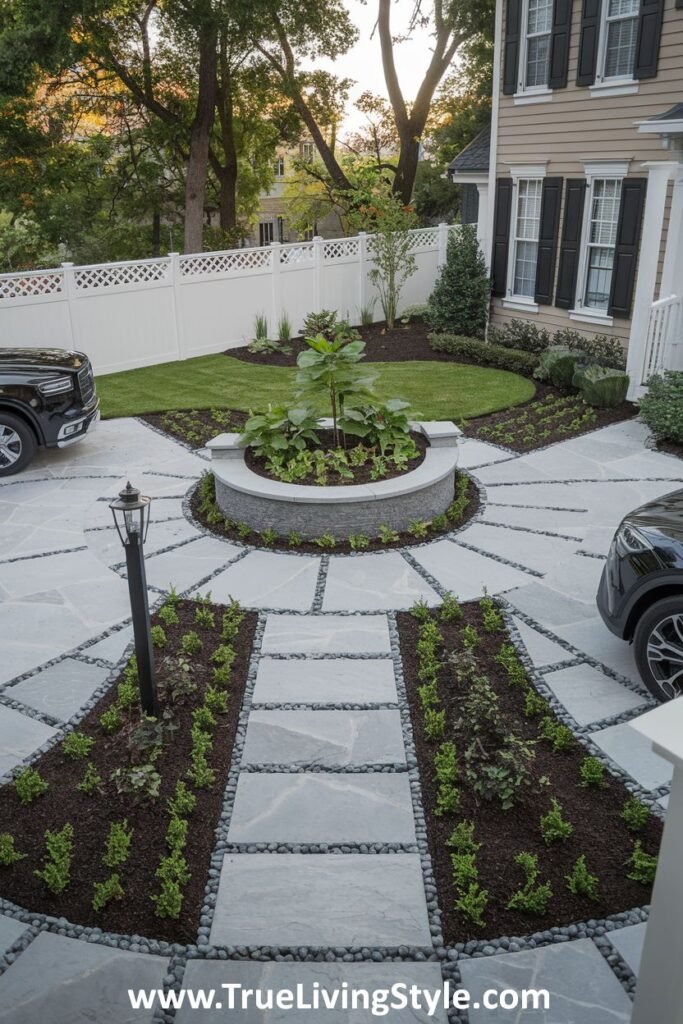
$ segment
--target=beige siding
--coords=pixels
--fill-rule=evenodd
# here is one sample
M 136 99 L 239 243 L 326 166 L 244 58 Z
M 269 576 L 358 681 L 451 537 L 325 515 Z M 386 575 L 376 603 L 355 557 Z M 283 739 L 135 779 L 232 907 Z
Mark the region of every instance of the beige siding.
M 683 10 L 675 9 L 675 0 L 665 0 L 664 20 L 657 77 L 640 81 L 638 94 L 622 96 L 591 95 L 590 87 L 579 87 L 575 85 L 582 2 L 574 0 L 567 88 L 553 91 L 551 102 L 516 105 L 512 96 L 500 96 L 496 176 L 508 175 L 510 164 L 537 164 L 545 161 L 547 176 L 584 177 L 584 162 L 606 159 L 630 159 L 629 177 L 646 175 L 641 165 L 644 161 L 669 159 L 657 136 L 639 134 L 634 123 L 663 112 L 682 98 L 683 58 Z M 528 314 L 531 319 L 552 329 L 569 325 L 584 333 L 607 333 L 620 337 L 626 344 L 630 328 L 630 321 L 615 319 L 613 327 L 597 327 L 570 319 L 566 311 L 542 305 L 538 314 Z M 505 320 L 526 315 L 502 307 L 500 301 L 494 300 L 493 323 L 500 326 Z M 667 204 L 660 260 L 660 275 L 669 214 Z

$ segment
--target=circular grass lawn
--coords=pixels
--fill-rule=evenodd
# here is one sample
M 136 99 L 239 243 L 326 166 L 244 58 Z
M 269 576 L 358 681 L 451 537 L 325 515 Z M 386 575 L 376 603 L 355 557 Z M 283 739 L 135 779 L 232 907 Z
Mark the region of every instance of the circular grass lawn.
M 265 409 L 268 404 L 285 402 L 292 394 L 296 370 L 292 368 L 250 364 L 222 354 L 217 354 L 97 377 L 97 386 L 102 402 L 103 418 L 132 416 L 169 410 L 220 408 L 248 411 Z M 405 399 L 422 419 L 468 419 L 519 405 L 533 397 L 536 389 L 532 381 L 517 374 L 492 368 L 440 361 L 364 363 L 378 373 L 376 392 L 384 399 L 399 397 Z

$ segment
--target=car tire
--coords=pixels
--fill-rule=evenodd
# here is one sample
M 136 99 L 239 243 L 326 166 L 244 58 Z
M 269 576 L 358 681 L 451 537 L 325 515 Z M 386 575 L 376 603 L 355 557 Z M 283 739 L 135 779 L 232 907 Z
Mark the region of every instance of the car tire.
M 13 475 L 26 467 L 34 456 L 37 446 L 36 439 L 29 425 L 22 419 L 10 413 L 0 409 L 0 477 Z
M 667 701 L 683 695 L 683 592 L 656 602 L 642 615 L 636 626 L 634 634 L 634 651 L 637 666 L 643 681 L 652 695 L 659 701 Z

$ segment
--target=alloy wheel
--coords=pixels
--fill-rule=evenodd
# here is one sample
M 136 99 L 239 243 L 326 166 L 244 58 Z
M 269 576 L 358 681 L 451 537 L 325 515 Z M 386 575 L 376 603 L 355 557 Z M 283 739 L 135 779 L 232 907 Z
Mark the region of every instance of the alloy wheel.
M 658 622 L 651 632 L 647 644 L 647 661 L 653 676 L 665 696 L 670 700 L 683 695 L 683 613 L 667 616 Z
M 15 464 L 21 456 L 23 448 L 21 437 L 13 428 L 6 424 L 0 423 L 0 468 L 7 468 Z

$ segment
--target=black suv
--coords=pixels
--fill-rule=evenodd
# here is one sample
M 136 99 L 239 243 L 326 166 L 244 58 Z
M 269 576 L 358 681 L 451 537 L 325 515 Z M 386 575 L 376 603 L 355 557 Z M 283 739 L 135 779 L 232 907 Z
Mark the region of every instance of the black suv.
M 679 490 L 640 507 L 625 517 L 614 536 L 600 582 L 597 598 L 598 609 L 608 628 L 620 638 L 633 642 L 636 662 L 644 683 L 658 700 L 668 700 L 683 695 L 683 490 Z
M 81 439 L 99 416 L 99 404 L 90 361 L 84 353 L 53 349 L 20 349 L 0 348 L 0 477 L 16 473 L 28 465 L 39 445 L 49 448 L 65 447 Z

